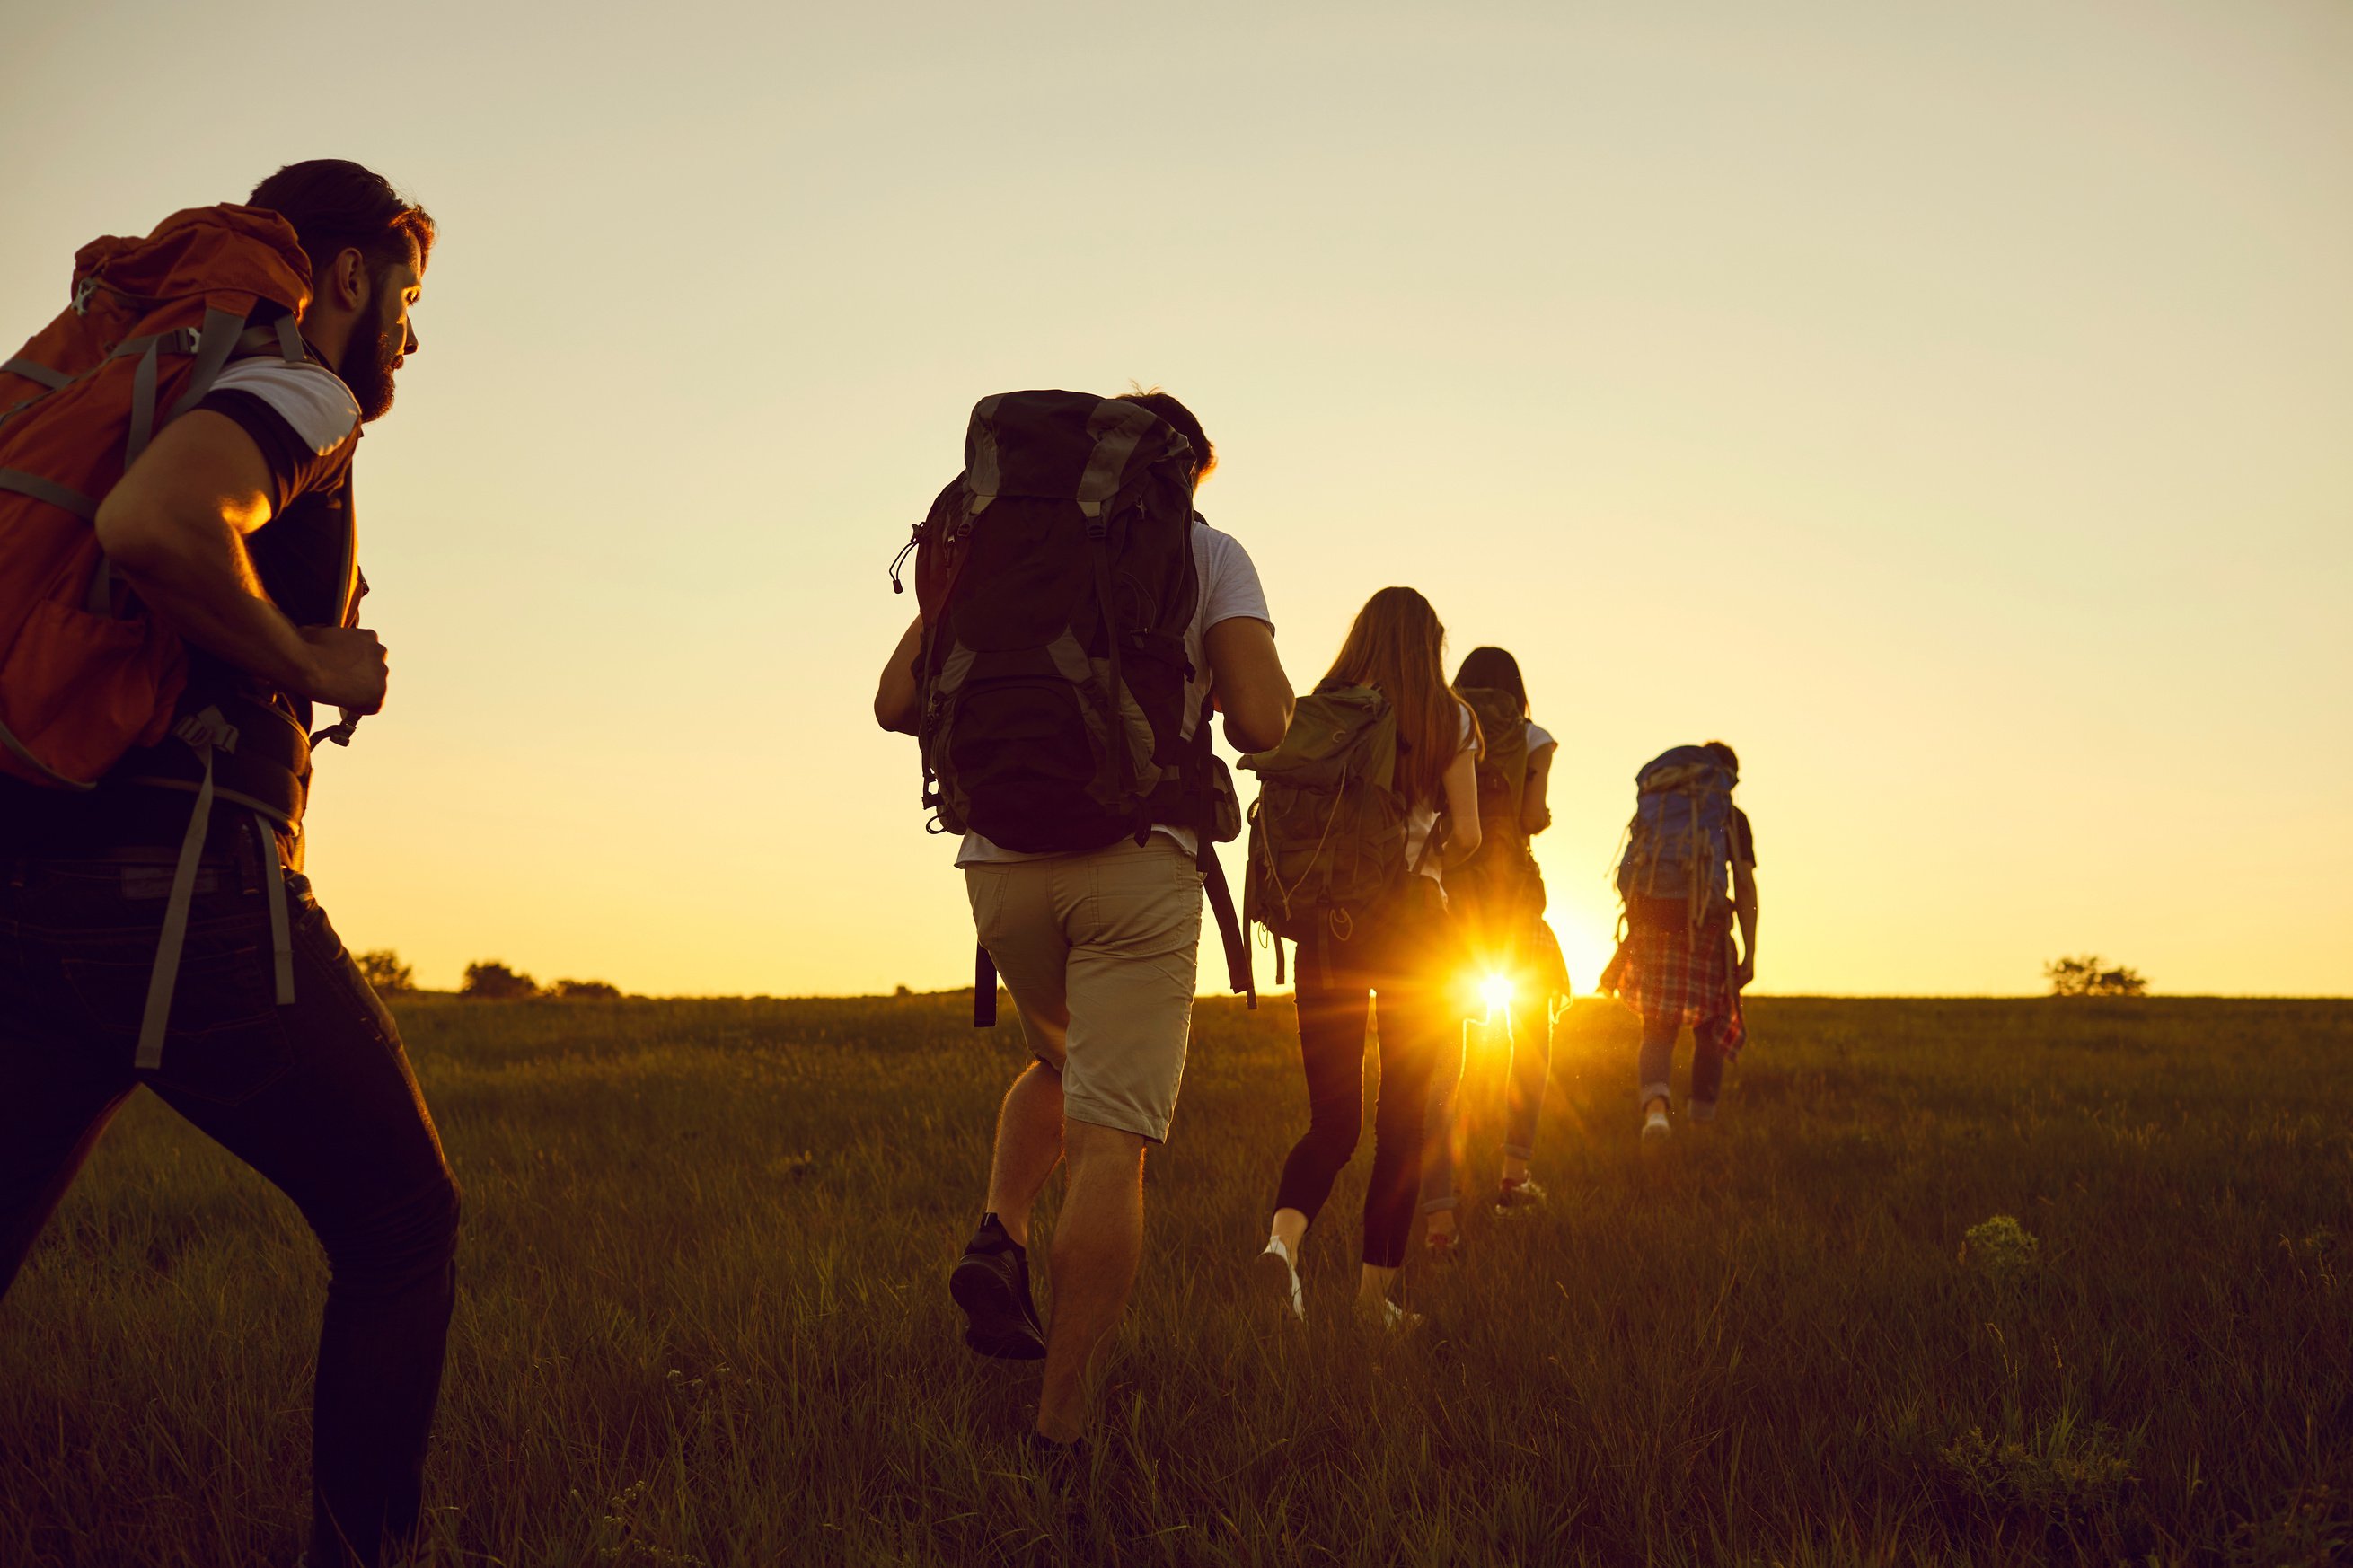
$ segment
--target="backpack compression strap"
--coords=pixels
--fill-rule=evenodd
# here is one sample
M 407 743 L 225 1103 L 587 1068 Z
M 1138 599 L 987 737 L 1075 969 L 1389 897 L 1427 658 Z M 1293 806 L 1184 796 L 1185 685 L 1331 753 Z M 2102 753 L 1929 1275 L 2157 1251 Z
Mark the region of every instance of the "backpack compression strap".
M 976 942 L 974 999 L 974 1027 L 978 1028 L 993 1028 L 997 1021 L 997 973 L 993 958 L 985 946 Z
M 1109 569 L 1108 510 L 1118 490 L 1122 476 L 1145 435 L 1159 421 L 1140 405 L 1104 398 L 1089 419 L 1088 427 L 1096 441 L 1073 498 L 1085 521 L 1099 614 L 1103 621 L 1108 658 L 1104 694 L 1104 717 L 1114 752 L 1121 795 L 1132 795 L 1134 783 L 1134 762 L 1120 697 L 1124 689 L 1121 653 L 1123 629 L 1114 620 L 1116 604 Z M 1149 836 L 1149 821 L 1139 823 L 1136 840 L 1140 847 Z
M 1214 845 L 1213 758 L 1214 734 L 1214 698 L 1205 694 L 1196 722 L 1197 764 L 1192 770 L 1197 843 L 1196 864 L 1203 877 L 1204 889 L 1217 922 L 1228 962 L 1230 991 L 1247 996 L 1247 1008 L 1256 1009 L 1254 966 L 1249 942 Z M 1282 962 L 1279 940 L 1276 959 L 1280 972 Z

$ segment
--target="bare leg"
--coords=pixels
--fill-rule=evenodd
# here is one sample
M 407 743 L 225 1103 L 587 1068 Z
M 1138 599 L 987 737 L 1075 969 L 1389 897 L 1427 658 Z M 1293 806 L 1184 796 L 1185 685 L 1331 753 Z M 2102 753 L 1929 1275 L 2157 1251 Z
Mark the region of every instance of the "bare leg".
M 1281 1241 L 1294 1261 L 1298 1259 L 1303 1237 L 1308 1226 L 1308 1219 L 1304 1213 L 1296 1208 L 1283 1207 L 1276 1210 L 1272 1217 L 1271 1233 L 1272 1237 Z
M 1402 1270 L 1396 1268 L 1383 1268 L 1366 1263 L 1361 1266 L 1357 1304 L 1360 1310 L 1376 1312 L 1388 1299 L 1390 1289 Z
M 1088 1373 L 1126 1305 L 1140 1261 L 1143 1221 L 1141 1181 L 1145 1140 L 1133 1132 L 1072 1121 L 1063 1130 L 1069 1158 L 1067 1188 L 1053 1239 L 1051 1310 L 1038 1425 L 1039 1434 L 1053 1442 L 1073 1442 L 1085 1430 Z
M 1028 1247 L 1031 1209 L 1051 1173 L 1063 1157 L 1063 1096 L 1060 1072 L 1040 1061 L 1033 1060 L 1017 1079 L 1001 1104 L 986 1204 L 1018 1246 Z

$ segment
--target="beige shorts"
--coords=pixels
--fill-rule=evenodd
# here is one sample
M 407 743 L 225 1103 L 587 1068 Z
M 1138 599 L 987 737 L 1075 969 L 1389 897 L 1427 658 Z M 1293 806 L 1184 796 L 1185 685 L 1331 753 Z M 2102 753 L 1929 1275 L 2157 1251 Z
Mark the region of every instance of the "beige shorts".
M 979 940 L 990 953 L 1020 1016 L 1026 1042 L 1039 1059 L 1061 1072 L 1066 1118 L 1165 1141 L 1172 1119 L 1187 1054 L 1201 926 L 1202 881 L 1191 856 L 1166 836 L 1156 833 L 1141 847 L 1129 841 L 1090 854 L 965 867 L 965 879 Z

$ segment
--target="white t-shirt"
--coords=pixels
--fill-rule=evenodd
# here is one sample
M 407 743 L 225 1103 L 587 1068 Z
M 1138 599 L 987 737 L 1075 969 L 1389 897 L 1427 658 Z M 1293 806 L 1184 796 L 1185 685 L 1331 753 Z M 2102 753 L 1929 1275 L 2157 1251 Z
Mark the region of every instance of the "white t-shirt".
M 1253 563 L 1238 541 L 1204 522 L 1195 522 L 1190 535 L 1201 596 L 1185 637 L 1185 657 L 1195 671 L 1186 687 L 1181 735 L 1189 739 L 1195 731 L 1202 701 L 1209 691 L 1211 674 L 1206 654 L 1206 632 L 1210 626 L 1233 618 L 1255 618 L 1273 628 L 1269 607 Z M 957 867 L 1041 858 L 1047 856 L 1003 849 L 977 833 L 965 834 L 956 858 Z M 1171 837 L 1189 853 L 1198 851 L 1197 836 L 1189 829 L 1161 824 L 1153 830 Z
M 1524 721 L 1526 755 L 1532 759 L 1544 751 L 1556 746 L 1558 742 L 1556 738 L 1531 720 Z
M 1436 881 L 1442 880 L 1439 857 L 1431 857 L 1428 865 L 1420 862 L 1444 802 L 1442 782 L 1438 798 L 1428 805 L 1415 806 L 1408 812 L 1406 845 L 1407 864 L 1420 874 Z M 1450 768 L 1455 759 L 1473 749 L 1473 721 L 1469 708 L 1458 701 L 1459 727 L 1457 747 L 1448 762 Z
M 360 424 L 361 408 L 346 384 L 326 367 L 309 361 L 290 364 L 280 357 L 259 355 L 232 362 L 218 374 L 210 389 L 212 393 L 241 392 L 255 395 L 271 406 L 318 457 L 327 455 L 348 440 Z

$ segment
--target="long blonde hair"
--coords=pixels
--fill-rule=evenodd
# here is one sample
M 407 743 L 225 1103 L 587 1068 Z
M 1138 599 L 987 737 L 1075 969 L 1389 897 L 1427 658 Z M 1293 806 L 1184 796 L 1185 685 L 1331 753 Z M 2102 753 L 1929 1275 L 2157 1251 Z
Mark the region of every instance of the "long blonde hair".
M 1398 785 L 1414 805 L 1440 805 L 1444 773 L 1461 748 L 1458 743 L 1468 710 L 1453 693 L 1443 673 L 1444 629 L 1428 600 L 1410 587 L 1392 586 L 1377 591 L 1358 613 L 1324 684 L 1370 686 L 1381 691 L 1394 711 L 1399 741 Z M 1481 746 L 1475 719 L 1472 719 L 1472 745 Z

